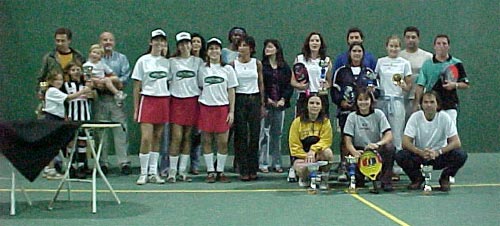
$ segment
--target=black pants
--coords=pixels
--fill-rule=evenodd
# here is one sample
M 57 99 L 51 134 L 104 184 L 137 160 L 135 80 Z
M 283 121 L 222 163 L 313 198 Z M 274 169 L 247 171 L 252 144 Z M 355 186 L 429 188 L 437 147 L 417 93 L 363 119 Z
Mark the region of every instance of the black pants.
M 420 171 L 420 165 L 424 163 L 424 162 L 429 165 L 432 165 L 435 170 L 443 169 L 441 176 L 443 178 L 451 176 L 455 176 L 459 169 L 464 165 L 466 161 L 468 156 L 466 152 L 459 148 L 448 152 L 440 156 L 434 160 L 426 161 L 421 157 L 414 153 L 407 150 L 403 150 L 398 152 L 395 157 L 397 163 L 404 171 L 409 177 L 412 182 L 418 179 L 424 179 Z
M 259 141 L 261 113 L 260 94 L 236 94 L 235 107 L 234 136 L 234 147 L 235 157 L 241 175 L 253 175 L 257 173 L 258 167 L 258 148 Z

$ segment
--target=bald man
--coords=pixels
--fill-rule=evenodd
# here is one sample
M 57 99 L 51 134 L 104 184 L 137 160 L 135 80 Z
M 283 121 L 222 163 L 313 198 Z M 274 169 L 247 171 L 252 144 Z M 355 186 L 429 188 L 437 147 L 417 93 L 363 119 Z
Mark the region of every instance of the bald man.
M 113 128 L 112 133 L 117 161 L 123 175 L 127 175 L 131 173 L 130 163 L 127 152 L 128 151 L 127 124 L 126 120 L 127 118 L 124 107 L 124 103 L 117 104 L 112 93 L 108 90 L 98 90 L 99 97 L 95 103 L 95 120 L 108 120 L 122 123 L 123 128 Z M 121 85 L 116 88 L 123 90 L 127 84 L 131 70 L 129 62 L 125 55 L 114 50 L 115 46 L 115 36 L 110 32 L 105 31 L 99 37 L 99 42 L 105 51 L 104 55 L 101 60 L 110 67 L 117 76 L 121 82 Z M 108 157 L 109 145 L 105 145 L 100 162 L 103 172 L 107 173 L 109 164 Z M 101 139 L 108 139 L 106 136 Z M 109 142 L 104 142 L 104 144 L 109 144 Z

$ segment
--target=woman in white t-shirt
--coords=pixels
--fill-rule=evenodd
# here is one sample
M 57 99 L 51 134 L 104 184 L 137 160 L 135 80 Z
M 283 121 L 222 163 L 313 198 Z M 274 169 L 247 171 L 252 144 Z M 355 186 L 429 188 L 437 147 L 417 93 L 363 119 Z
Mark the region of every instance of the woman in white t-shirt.
M 378 59 L 375 71 L 377 74 L 379 81 L 379 89 L 382 91 L 377 104 L 377 107 L 383 111 L 387 118 L 391 126 L 394 138 L 393 143 L 397 150 L 402 150 L 402 136 L 404 131 L 405 121 L 404 95 L 411 89 L 411 67 L 409 61 L 403 58 L 398 56 L 401 49 L 401 39 L 394 35 L 387 38 L 386 45 L 388 56 L 383 57 Z
M 171 77 L 169 73 L 169 60 L 161 54 L 166 51 L 168 47 L 166 33 L 160 29 L 152 30 L 149 51 L 138 59 L 135 66 L 131 77 L 134 81 L 134 87 L 133 91 L 134 99 L 134 120 L 140 123 L 141 135 L 141 143 L 139 157 L 141 169 L 141 173 L 136 183 L 140 186 L 149 182 L 161 184 L 166 182 L 157 173 L 160 143 L 165 123 L 169 122 L 170 92 L 167 83 Z
M 234 120 L 235 87 L 237 87 L 238 83 L 234 69 L 229 65 L 222 63 L 221 51 L 222 47 L 222 42 L 217 38 L 210 38 L 207 44 L 208 49 L 207 54 L 208 60 L 200 72 L 199 77 L 199 83 L 202 87 L 202 91 L 198 100 L 200 105 L 200 113 L 198 119 L 198 127 L 202 132 L 202 139 L 204 158 L 206 162 L 207 170 L 207 174 L 206 183 L 213 183 L 217 180 L 223 183 L 227 183 L 231 181 L 224 175 L 224 167 L 226 162 L 228 150 L 228 140 L 229 130 Z M 212 140 L 215 138 L 217 149 L 217 168 L 214 167 L 214 155 L 212 152 Z
M 326 54 L 327 47 L 322 35 L 318 32 L 311 32 L 305 40 L 302 49 L 302 53 L 297 56 L 295 60 L 294 65 L 297 63 L 303 63 L 307 70 L 309 77 L 309 81 L 297 82 L 294 71 L 292 69 L 291 81 L 291 85 L 298 90 L 298 97 L 296 107 L 296 116 L 300 116 L 307 106 L 307 98 L 306 93 L 318 93 L 322 101 L 322 105 L 327 115 L 329 111 L 328 90 L 330 86 L 332 63 L 330 58 Z
M 192 130 L 196 125 L 198 120 L 199 112 L 198 98 L 201 92 L 199 88 L 198 79 L 199 70 L 203 65 L 202 59 L 191 55 L 192 48 L 191 35 L 187 32 L 179 32 L 176 36 L 177 46 L 177 50 L 174 57 L 170 58 L 170 72 L 173 78 L 170 84 L 170 89 L 172 96 L 170 110 L 170 127 L 171 137 L 169 151 L 169 158 L 170 166 L 167 181 L 171 183 L 176 182 L 176 176 L 178 171 L 180 180 L 189 182 L 193 180 L 187 174 L 186 169 L 190 158 L 191 140 Z

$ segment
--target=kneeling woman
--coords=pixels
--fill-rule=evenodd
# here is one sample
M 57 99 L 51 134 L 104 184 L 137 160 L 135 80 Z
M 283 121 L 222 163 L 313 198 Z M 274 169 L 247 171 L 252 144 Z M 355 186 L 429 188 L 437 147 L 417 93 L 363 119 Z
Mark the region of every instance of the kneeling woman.
M 344 136 L 343 138 L 347 149 L 354 157 L 359 158 L 365 150 L 376 150 L 382 156 L 382 173 L 380 179 L 384 191 L 394 191 L 391 182 L 391 177 L 393 166 L 393 160 L 395 152 L 395 148 L 391 142 L 393 137 L 389 123 L 383 112 L 378 109 L 374 109 L 374 97 L 370 91 L 366 89 L 362 89 L 357 92 L 358 93 L 355 99 L 355 107 L 356 111 L 352 112 L 348 115 L 344 129 Z M 356 176 L 356 182 L 357 186 L 363 186 L 364 180 L 364 175 L 363 177 L 357 169 Z
M 308 186 L 306 180 L 309 173 L 304 163 L 312 163 L 318 161 L 333 161 L 333 153 L 331 149 L 333 134 L 330 121 L 324 111 L 320 97 L 315 94 L 307 98 L 307 107 L 303 113 L 292 122 L 289 134 L 289 145 L 292 164 L 299 178 L 299 186 L 304 187 Z M 330 163 L 319 168 L 321 171 L 328 175 L 331 165 Z
M 207 174 L 206 182 L 213 183 L 217 180 L 224 183 L 231 182 L 224 174 L 224 168 L 227 157 L 228 147 L 228 139 L 229 129 L 232 124 L 234 119 L 235 93 L 235 89 L 238 85 L 238 83 L 234 69 L 230 65 L 226 65 L 221 62 L 221 56 L 222 42 L 216 38 L 211 38 L 208 42 L 208 58 L 207 62 L 200 72 L 199 82 L 202 86 L 202 91 L 198 101 L 200 104 L 200 115 L 198 118 L 198 126 L 202 133 L 203 152 L 207 167 Z M 214 155 L 212 152 L 212 141 L 215 137 L 218 152 L 216 157 L 217 161 L 217 170 L 214 166 Z

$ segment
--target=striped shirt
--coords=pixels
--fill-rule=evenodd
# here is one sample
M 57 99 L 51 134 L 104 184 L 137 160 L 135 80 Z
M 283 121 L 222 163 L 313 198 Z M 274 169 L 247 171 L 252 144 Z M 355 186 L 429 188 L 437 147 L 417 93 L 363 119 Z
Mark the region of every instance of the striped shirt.
M 78 97 L 67 102 L 66 106 L 66 110 L 68 118 L 73 121 L 87 121 L 91 119 L 90 117 L 91 111 L 89 102 L 86 95 L 82 95 Z M 62 87 L 62 91 L 65 93 L 70 94 L 76 93 L 84 88 L 84 84 L 72 81 L 68 82 L 65 82 Z

